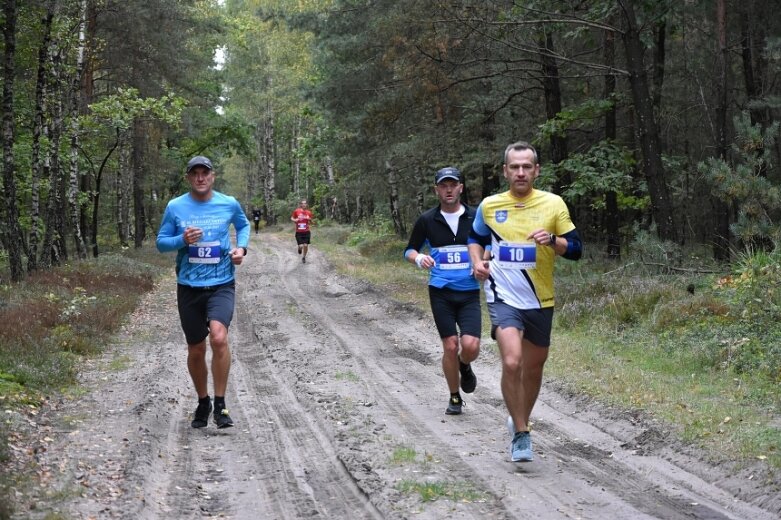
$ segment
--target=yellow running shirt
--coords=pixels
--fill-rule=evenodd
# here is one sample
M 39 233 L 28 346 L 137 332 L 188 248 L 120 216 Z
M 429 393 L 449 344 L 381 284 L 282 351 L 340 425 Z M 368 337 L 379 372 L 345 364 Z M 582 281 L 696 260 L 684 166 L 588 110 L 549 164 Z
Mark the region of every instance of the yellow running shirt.
M 533 189 L 529 195 L 523 198 L 516 198 L 508 191 L 488 197 L 478 206 L 473 226 L 474 233 L 480 237 L 482 242 L 487 245 L 489 234 L 492 254 L 489 277 L 485 282 L 486 302 L 501 301 L 520 310 L 554 307 L 554 291 L 553 278 L 555 254 L 553 247 L 537 245 L 528 235 L 541 228 L 557 235 L 563 235 L 575 229 L 565 202 L 559 196 L 549 192 Z

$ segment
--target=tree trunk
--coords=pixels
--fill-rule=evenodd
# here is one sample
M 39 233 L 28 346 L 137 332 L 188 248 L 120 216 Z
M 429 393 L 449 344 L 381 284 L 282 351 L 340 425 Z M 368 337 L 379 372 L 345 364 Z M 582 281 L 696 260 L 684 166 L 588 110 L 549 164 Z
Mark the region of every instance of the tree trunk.
M 87 4 L 86 0 L 81 0 L 80 5 L 79 38 L 76 66 L 71 86 L 70 129 L 70 171 L 68 189 L 68 206 L 70 210 L 70 223 L 78 259 L 86 259 L 86 248 L 82 232 L 81 206 L 79 202 L 80 174 L 78 157 L 79 141 L 79 119 L 81 95 L 81 78 L 83 70 L 86 36 L 85 30 L 86 20 L 86 10 Z
M 130 207 L 129 202 L 131 181 L 127 173 L 132 172 L 130 154 L 130 147 L 127 130 L 121 130 L 118 135 L 120 152 L 119 159 L 119 168 L 116 177 L 116 210 L 117 234 L 121 247 L 129 247 L 130 227 Z
M 617 193 L 609 190 L 606 194 L 605 220 L 607 237 L 607 254 L 610 259 L 619 260 L 621 256 L 619 227 L 620 223 L 620 217 L 617 200 Z M 612 69 L 615 65 L 615 34 L 611 31 L 606 31 L 604 37 L 604 64 Z M 605 113 L 605 137 L 609 140 L 615 140 L 617 136 L 617 121 L 615 104 Z M 616 78 L 614 74 L 609 73 L 605 75 L 604 99 L 612 99 L 616 88 Z
M 393 167 L 390 161 L 386 161 L 385 166 L 390 192 L 390 197 L 389 201 L 390 205 L 390 214 L 395 231 L 398 236 L 403 237 L 407 235 L 404 223 L 401 217 L 398 184 L 398 176 L 395 167 Z
M 49 0 L 46 5 L 46 14 L 42 21 L 42 39 L 38 55 L 37 77 L 35 92 L 35 103 L 33 123 L 33 137 L 31 155 L 31 199 L 30 218 L 31 218 L 28 255 L 28 272 L 35 271 L 38 267 L 38 248 L 41 237 L 40 180 L 42 176 L 42 166 L 40 146 L 41 135 L 45 133 L 46 126 L 44 116 L 46 109 L 45 95 L 46 89 L 46 67 L 49 54 L 49 48 L 51 37 L 51 30 L 54 14 L 55 0 Z
M 723 160 L 728 162 L 727 122 L 728 98 L 728 84 L 729 50 L 727 45 L 726 8 L 726 0 L 716 0 L 717 35 L 718 39 L 717 68 L 716 87 L 717 97 L 716 104 L 715 127 L 716 133 L 715 137 L 717 154 Z M 726 261 L 730 256 L 730 210 L 729 205 L 722 202 L 715 197 L 711 197 L 716 222 L 713 239 L 713 252 L 715 260 Z
M 92 222 L 91 227 L 92 235 L 91 237 L 93 257 L 97 258 L 99 254 L 97 235 L 100 198 L 102 178 L 102 174 L 109 159 L 118 146 L 120 141 L 120 129 L 116 128 L 116 140 L 112 146 L 105 155 L 97 172 L 96 179 L 95 194 L 93 198 L 92 213 Z
M 552 56 L 555 52 L 553 38 L 549 32 L 540 37 L 539 45 L 541 49 L 542 70 L 543 76 L 542 80 L 545 100 L 546 117 L 550 120 L 555 118 L 562 109 L 562 96 L 557 62 Z M 551 164 L 558 164 L 568 158 L 568 145 L 566 137 L 556 134 L 550 137 L 551 153 L 550 160 Z M 553 191 L 558 194 L 562 193 L 564 188 L 572 183 L 570 173 L 564 173 L 557 181 Z
M 661 105 L 665 71 L 666 39 L 666 22 L 660 21 L 656 28 L 657 32 L 656 36 L 656 44 L 654 48 L 653 63 L 654 67 L 653 82 L 653 105 L 656 113 L 658 116 Z
M 52 118 L 47 124 L 50 143 L 45 160 L 46 168 L 48 172 L 49 188 L 44 225 L 45 229 L 39 262 L 42 268 L 47 268 L 61 264 L 62 256 L 61 246 L 63 245 L 61 219 L 59 213 L 62 207 L 61 198 L 61 174 L 59 156 L 60 141 L 62 133 L 62 103 L 60 95 L 60 68 L 59 51 L 52 48 L 49 53 L 51 76 L 51 83 L 48 87 L 48 98 L 52 100 Z
M 274 114 L 272 108 L 269 103 L 268 112 L 268 117 L 265 127 L 265 136 L 264 136 L 266 156 L 266 176 L 264 186 L 264 200 L 268 210 L 269 224 L 276 224 L 277 220 L 277 216 L 273 210 L 273 203 L 276 197 L 275 137 Z
M 678 242 L 678 235 L 674 220 L 672 204 L 661 158 L 661 149 L 658 129 L 653 108 L 653 103 L 649 90 L 648 79 L 644 63 L 644 50 L 634 11 L 634 0 L 617 0 L 622 9 L 626 28 L 623 34 L 623 38 L 635 113 L 637 118 L 636 126 L 642 157 L 642 167 L 648 187 L 651 203 L 652 215 L 656 224 L 659 237 L 664 240 Z
M 291 150 L 292 164 L 291 166 L 293 174 L 293 190 L 296 194 L 296 198 L 301 198 L 300 191 L 301 160 L 299 156 L 299 141 L 301 133 L 302 119 L 299 115 L 296 120 L 291 141 Z
M 133 173 L 128 180 L 132 182 L 134 225 L 134 247 L 138 249 L 142 247 L 146 231 L 146 219 L 144 199 L 144 191 L 146 175 L 145 153 L 146 135 L 144 125 L 136 119 L 133 126 L 132 152 L 131 156 Z
M 752 103 L 762 98 L 763 94 L 762 84 L 765 71 L 762 55 L 766 45 L 766 37 L 760 25 L 752 23 L 752 12 L 755 2 L 743 2 L 740 8 L 741 53 L 744 83 L 749 104 L 749 110 L 752 124 L 760 124 L 763 129 L 768 126 L 770 118 L 766 107 L 760 107 Z
M 17 5 L 15 0 L 5 0 L 3 7 L 5 22 L 3 27 L 4 39 L 2 111 L 3 180 L 4 184 L 4 197 L 3 204 L 5 212 L 4 218 L 7 227 L 4 241 L 9 257 L 10 274 L 13 281 L 20 281 L 24 278 L 23 259 L 23 250 L 24 238 L 19 222 L 20 217 L 17 199 L 15 162 L 13 152 L 15 133 L 14 94 L 16 35 Z

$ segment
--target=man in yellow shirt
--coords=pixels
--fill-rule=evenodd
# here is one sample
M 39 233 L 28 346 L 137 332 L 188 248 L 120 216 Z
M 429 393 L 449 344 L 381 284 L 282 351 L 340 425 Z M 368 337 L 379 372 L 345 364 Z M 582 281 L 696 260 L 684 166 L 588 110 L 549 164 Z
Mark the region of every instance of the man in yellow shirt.
M 513 436 L 510 446 L 511 460 L 515 462 L 533 460 L 532 444 L 528 426 L 530 415 L 539 394 L 544 364 L 548 355 L 554 303 L 554 261 L 556 256 L 578 261 L 582 253 L 582 243 L 563 200 L 557 195 L 534 188 L 534 182 L 541 172 L 536 150 L 529 143 L 517 142 L 505 148 L 503 172 L 509 184 L 509 190 L 483 199 L 477 210 L 468 246 L 475 277 L 483 282 L 489 311 L 502 359 L 501 389 L 509 412 L 508 425 Z M 491 245 L 491 261 L 482 260 L 485 248 Z

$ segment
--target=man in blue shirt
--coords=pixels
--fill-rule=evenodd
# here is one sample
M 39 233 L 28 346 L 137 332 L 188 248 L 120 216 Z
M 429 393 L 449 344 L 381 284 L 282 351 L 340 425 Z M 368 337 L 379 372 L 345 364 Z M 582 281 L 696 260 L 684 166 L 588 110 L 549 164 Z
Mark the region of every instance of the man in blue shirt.
M 465 393 L 474 392 L 476 385 L 476 378 L 470 363 L 476 359 L 479 353 L 481 330 L 481 318 L 479 284 L 473 275 L 467 245 L 474 217 L 474 210 L 459 201 L 463 188 L 460 171 L 453 167 L 447 167 L 436 172 L 434 189 L 441 204 L 423 213 L 416 221 L 404 254 L 406 259 L 420 268 L 430 270 L 429 293 L 433 317 L 443 344 L 442 368 L 450 391 L 448 406 L 445 413 L 449 415 L 457 415 L 462 413 L 463 402 L 459 392 L 459 384 Z M 424 247 L 428 248 L 429 254 L 422 253 Z
M 214 421 L 218 428 L 233 427 L 233 422 L 224 403 L 231 361 L 231 356 L 228 344 L 228 329 L 233 316 L 235 297 L 235 266 L 240 265 L 247 253 L 251 225 L 236 199 L 213 190 L 215 174 L 211 161 L 204 156 L 197 156 L 188 161 L 185 177 L 190 185 L 190 192 L 168 201 L 156 241 L 159 252 L 176 252 L 177 298 L 180 320 L 188 346 L 188 367 L 199 401 L 192 424 L 195 429 L 205 427 L 213 408 Z M 207 335 L 212 349 L 212 361 L 211 366 L 214 390 L 214 407 L 208 394 L 208 369 L 206 361 L 206 341 Z M 236 230 L 236 248 L 231 246 L 230 225 Z

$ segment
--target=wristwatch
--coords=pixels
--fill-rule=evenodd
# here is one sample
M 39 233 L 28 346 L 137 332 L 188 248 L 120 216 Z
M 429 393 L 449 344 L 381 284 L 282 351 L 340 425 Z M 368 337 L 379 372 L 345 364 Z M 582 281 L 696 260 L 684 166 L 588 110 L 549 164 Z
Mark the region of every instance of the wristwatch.
M 243 251 L 243 256 L 247 256 L 248 250 L 246 247 L 240 246 Z
M 555 247 L 556 243 L 556 238 L 558 237 L 554 234 L 552 232 L 549 236 L 550 243 L 548 244 L 552 247 Z

